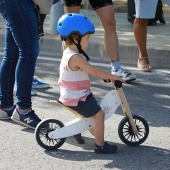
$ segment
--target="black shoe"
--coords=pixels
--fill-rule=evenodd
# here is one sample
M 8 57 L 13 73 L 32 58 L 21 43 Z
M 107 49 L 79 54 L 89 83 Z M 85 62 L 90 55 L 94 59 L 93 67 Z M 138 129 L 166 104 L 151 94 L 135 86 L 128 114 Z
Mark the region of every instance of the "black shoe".
M 98 146 L 100 145 L 95 144 L 95 153 L 101 154 L 105 153 L 106 154 L 112 154 L 116 152 L 117 150 L 117 145 L 111 145 L 106 142 L 105 142 L 103 146 Z
M 79 144 L 84 144 L 85 142 L 85 141 L 81 135 L 81 133 L 78 134 L 73 136 Z

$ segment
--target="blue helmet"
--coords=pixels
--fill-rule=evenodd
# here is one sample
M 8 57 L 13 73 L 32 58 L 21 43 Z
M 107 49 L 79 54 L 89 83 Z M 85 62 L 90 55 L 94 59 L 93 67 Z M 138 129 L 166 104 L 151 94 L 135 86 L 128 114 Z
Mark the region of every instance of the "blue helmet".
M 61 37 L 63 37 L 67 38 L 68 37 L 73 33 L 77 33 L 81 36 L 83 36 L 87 34 L 93 34 L 95 31 L 94 25 L 92 23 L 88 18 L 81 14 L 73 13 L 66 13 L 68 14 L 64 14 L 59 20 L 57 24 L 57 31 L 59 35 L 60 33 Z

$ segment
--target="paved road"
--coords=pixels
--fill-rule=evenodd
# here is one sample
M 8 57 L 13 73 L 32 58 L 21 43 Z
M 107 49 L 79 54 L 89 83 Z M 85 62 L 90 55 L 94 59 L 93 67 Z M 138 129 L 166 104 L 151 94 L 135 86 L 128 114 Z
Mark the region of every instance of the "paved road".
M 20 170 L 52 170 L 56 169 L 67 170 L 73 169 L 78 170 L 82 169 L 99 170 L 111 169 L 116 170 L 168 170 L 170 166 L 170 82 L 170 70 L 155 70 L 150 73 L 139 72 L 136 68 L 129 66 L 125 69 L 130 69 L 133 73 L 137 74 L 137 80 L 131 84 L 126 84 L 123 88 L 133 114 L 143 115 L 150 125 L 150 133 L 148 138 L 140 147 L 129 147 L 123 143 L 118 136 L 117 130 L 119 123 L 123 117 L 120 107 L 110 119 L 106 121 L 106 133 L 105 137 L 107 141 L 116 143 L 119 149 L 117 153 L 113 155 L 98 155 L 93 152 L 94 138 L 88 132 L 84 132 L 83 135 L 86 141 L 86 145 L 78 145 L 72 137 L 68 138 L 61 148 L 54 152 L 47 151 L 41 148 L 35 141 L 34 131 L 15 124 L 12 120 L 0 121 L 0 170 Z M 52 104 L 48 101 L 55 100 L 59 97 L 59 89 L 57 85 L 58 75 L 58 71 L 60 56 L 55 56 L 51 57 L 47 56 L 39 56 L 36 68 L 36 75 L 51 84 L 51 88 L 38 90 L 38 95 L 33 97 L 32 96 L 33 108 L 42 119 L 49 118 L 55 118 L 65 122 L 74 119 L 73 115 L 62 108 Z M 92 89 L 98 100 L 108 91 L 112 89 L 112 85 L 103 83 L 102 80 L 92 79 Z M 106 64 L 102 66 L 99 62 L 98 66 L 106 70 L 110 71 L 110 65 Z M 0 53 L 0 61 L 2 58 L 2 53 Z

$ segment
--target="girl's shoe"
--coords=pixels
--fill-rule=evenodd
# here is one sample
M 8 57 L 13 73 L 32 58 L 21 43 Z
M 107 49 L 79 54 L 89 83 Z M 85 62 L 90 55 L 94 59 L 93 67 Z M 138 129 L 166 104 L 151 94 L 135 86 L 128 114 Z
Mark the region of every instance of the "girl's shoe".
M 111 145 L 106 142 L 105 142 L 103 146 L 98 146 L 100 145 L 95 144 L 95 153 L 102 154 L 112 154 L 116 152 L 117 150 L 117 145 Z

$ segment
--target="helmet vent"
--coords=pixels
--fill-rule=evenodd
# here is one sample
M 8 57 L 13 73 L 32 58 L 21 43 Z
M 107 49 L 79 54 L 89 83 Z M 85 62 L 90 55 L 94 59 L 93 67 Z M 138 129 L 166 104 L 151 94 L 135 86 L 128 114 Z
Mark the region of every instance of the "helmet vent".
M 83 17 L 86 19 L 87 21 L 87 17 Z
M 62 23 L 59 23 L 59 26 L 62 26 Z
M 70 14 L 67 15 L 72 16 L 71 12 Z

